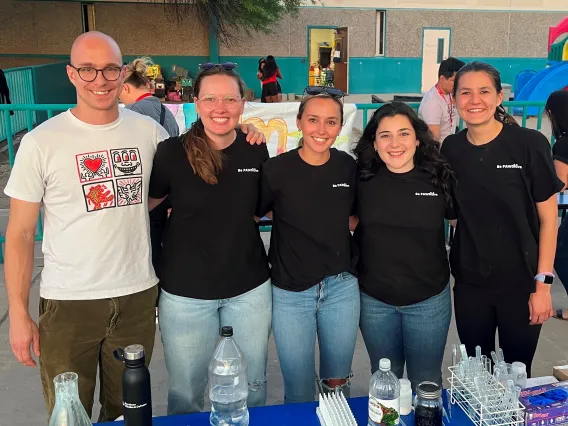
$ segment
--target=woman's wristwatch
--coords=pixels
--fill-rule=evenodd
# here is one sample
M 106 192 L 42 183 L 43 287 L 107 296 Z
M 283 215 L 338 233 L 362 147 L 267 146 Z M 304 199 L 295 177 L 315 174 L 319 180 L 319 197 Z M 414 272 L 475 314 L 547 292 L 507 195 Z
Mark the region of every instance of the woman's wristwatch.
M 553 283 L 555 276 L 554 274 L 550 272 L 545 272 L 547 273 L 540 273 L 538 274 L 534 277 L 535 281 L 543 282 L 544 283 L 550 285 Z

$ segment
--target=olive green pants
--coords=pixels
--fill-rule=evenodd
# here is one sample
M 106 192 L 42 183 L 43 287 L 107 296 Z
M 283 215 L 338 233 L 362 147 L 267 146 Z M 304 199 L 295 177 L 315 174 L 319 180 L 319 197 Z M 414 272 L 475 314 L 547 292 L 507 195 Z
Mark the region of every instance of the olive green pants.
M 133 344 L 142 344 L 146 352 L 146 363 L 149 364 L 153 349 L 156 329 L 155 318 L 155 309 L 158 291 L 155 286 L 147 290 L 130 295 L 107 299 L 91 300 L 62 300 L 40 299 L 39 313 L 40 345 L 40 369 L 43 391 L 49 417 L 55 405 L 55 392 L 53 380 L 58 374 L 65 372 L 74 372 L 78 374 L 79 397 L 89 416 L 92 412 L 97 372 L 99 367 L 100 392 L 99 399 L 101 406 L 98 422 L 113 421 L 122 414 L 122 380 L 123 363 L 114 358 L 113 350 Z

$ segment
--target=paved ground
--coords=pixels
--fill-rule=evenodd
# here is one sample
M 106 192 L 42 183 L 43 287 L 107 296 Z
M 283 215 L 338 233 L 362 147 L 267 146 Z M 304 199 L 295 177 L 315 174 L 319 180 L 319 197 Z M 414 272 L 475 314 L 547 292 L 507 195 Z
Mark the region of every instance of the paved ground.
M 20 426 L 41 425 L 46 419 L 38 369 L 24 367 L 18 364 L 12 354 L 9 345 L 8 320 L 0 324 L 0 426 Z M 568 322 L 552 319 L 544 325 L 533 369 L 536 376 L 551 375 L 552 366 L 568 364 Z M 164 415 L 166 410 L 168 374 L 165 368 L 163 351 L 158 332 L 154 354 L 150 369 L 152 379 L 154 414 Z M 362 396 L 367 394 L 370 375 L 370 366 L 363 341 L 359 335 L 353 366 L 352 396 Z M 268 373 L 269 404 L 278 404 L 283 402 L 283 384 L 273 340 L 271 339 L 269 348 Z M 447 377 L 447 368 L 451 359 L 451 344 L 458 342 L 455 325 L 452 321 L 444 362 L 444 377 Z M 554 304 L 558 307 L 568 307 L 568 299 L 561 284 L 557 283 L 553 286 Z M 37 320 L 38 292 L 37 280 L 32 288 L 30 304 L 34 318 Z M 7 304 L 4 289 L 0 290 L 0 323 L 6 312 Z M 34 276 L 40 273 L 42 261 L 38 256 L 34 272 Z M 4 288 L 3 267 L 0 267 L 0 287 Z M 5 215 L 0 215 L 0 226 L 5 223 Z M 264 234 L 265 240 L 268 244 L 268 234 Z M 98 415 L 98 406 L 95 406 L 95 415 Z
M 25 426 L 45 424 L 46 420 L 38 369 L 24 367 L 18 364 L 12 354 L 9 343 L 6 294 L 4 290 L 4 275 L 3 266 L 0 267 L 0 426 Z M 535 375 L 550 375 L 553 365 L 568 364 L 568 322 L 552 319 L 544 326 L 533 369 Z M 150 370 L 152 377 L 154 413 L 158 415 L 165 415 L 168 377 L 164 362 L 163 351 L 158 332 L 154 354 Z M 367 395 L 370 373 L 370 367 L 363 342 L 360 337 L 357 344 L 353 367 L 352 396 Z M 274 345 L 271 339 L 269 352 L 268 373 L 269 404 L 280 404 L 283 399 L 283 389 L 282 378 Z M 0 188 L 4 188 L 9 172 L 7 155 L 0 144 Z M 560 283 L 556 283 L 553 288 L 553 299 L 556 307 L 568 307 L 568 299 Z M 449 364 L 451 343 L 458 343 L 455 325 L 452 321 L 444 363 L 444 373 L 446 378 Z M 33 315 L 37 321 L 37 309 L 39 296 L 37 280 L 32 288 L 30 304 Z M 368 95 L 348 96 L 345 102 L 366 103 L 371 102 Z M 36 265 L 34 269 L 34 278 L 40 273 L 42 262 L 39 243 L 36 248 Z M 0 230 L 5 231 L 7 211 L 0 210 Z M 7 208 L 8 200 L 0 192 L 0 209 Z M 543 121 L 543 133 L 550 135 L 550 126 L 547 120 Z M 362 113 L 359 111 L 355 127 L 361 129 Z M 536 120 L 531 119 L 528 127 L 536 127 Z M 265 241 L 268 245 L 268 234 L 264 234 Z M 389 94 L 380 97 L 390 100 Z M 98 406 L 95 406 L 95 417 L 98 413 Z

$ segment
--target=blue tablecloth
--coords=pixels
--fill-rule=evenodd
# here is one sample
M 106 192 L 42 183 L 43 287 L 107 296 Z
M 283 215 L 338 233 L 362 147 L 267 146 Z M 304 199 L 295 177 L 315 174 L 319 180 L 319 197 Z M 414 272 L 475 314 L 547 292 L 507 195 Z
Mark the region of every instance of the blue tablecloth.
M 249 426 L 320 426 L 316 412 L 317 402 L 307 403 L 278 405 L 254 408 L 249 408 L 250 418 Z M 153 426 L 210 426 L 208 412 L 193 414 L 154 418 Z M 359 426 L 367 426 L 368 402 L 368 397 L 361 397 L 348 399 L 349 405 Z M 451 412 L 446 408 L 451 418 L 451 426 L 469 426 L 473 424 L 456 404 L 452 408 Z M 414 426 L 414 415 L 402 416 L 404 424 L 399 426 Z M 109 426 L 113 425 L 118 426 L 123 424 L 123 422 L 104 423 Z M 444 419 L 445 426 L 449 426 L 446 419 Z

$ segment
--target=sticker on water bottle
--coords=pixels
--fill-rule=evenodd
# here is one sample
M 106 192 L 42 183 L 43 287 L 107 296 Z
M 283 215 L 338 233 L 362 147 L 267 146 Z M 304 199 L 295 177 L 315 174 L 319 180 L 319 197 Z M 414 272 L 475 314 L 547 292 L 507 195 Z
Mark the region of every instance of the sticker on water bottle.
M 387 426 L 394 426 L 399 424 L 400 418 L 398 411 L 399 407 L 399 398 L 392 400 L 380 400 L 369 394 L 369 418 L 375 423 Z

